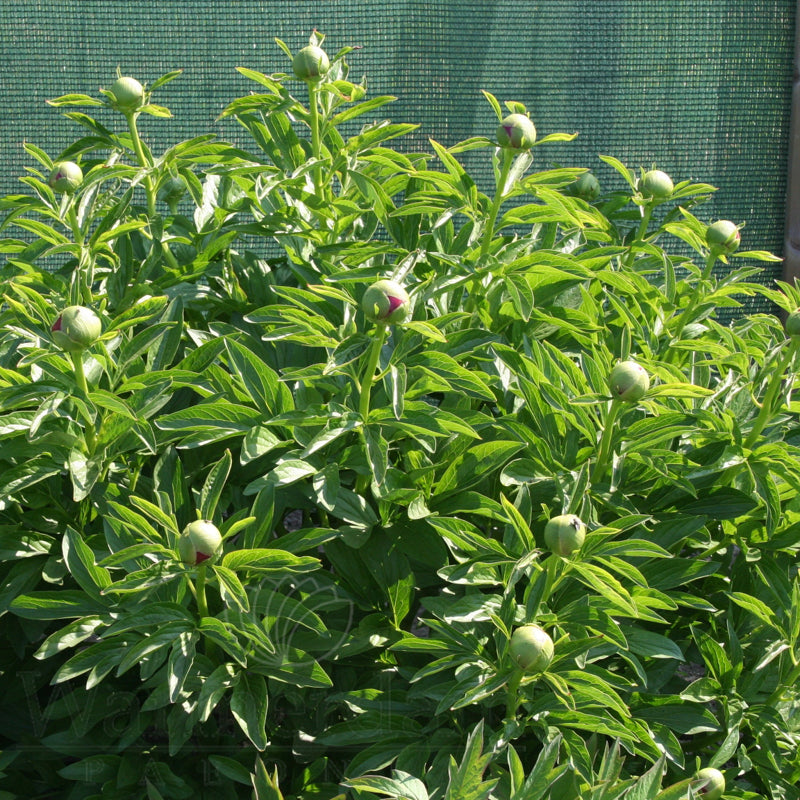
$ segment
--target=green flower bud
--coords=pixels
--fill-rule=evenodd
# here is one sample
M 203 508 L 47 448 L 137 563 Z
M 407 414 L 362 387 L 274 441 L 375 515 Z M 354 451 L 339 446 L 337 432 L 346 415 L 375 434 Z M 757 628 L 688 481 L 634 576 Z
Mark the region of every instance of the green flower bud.
M 56 344 L 67 352 L 79 352 L 93 344 L 100 335 L 102 330 L 101 320 L 93 310 L 80 306 L 71 306 L 66 308 L 51 327 L 51 333 Z
M 733 222 L 726 220 L 721 220 L 709 226 L 706 232 L 706 242 L 712 250 L 716 250 L 726 254 L 731 254 L 737 250 L 741 241 L 741 237 L 739 229 Z
M 597 179 L 592 173 L 588 172 L 579 177 L 571 184 L 567 186 L 565 191 L 568 195 L 582 199 L 588 202 L 592 202 L 600 196 L 601 188 Z
M 361 306 L 366 318 L 373 322 L 398 323 L 405 321 L 408 316 L 410 304 L 410 298 L 406 291 L 399 283 L 389 280 L 379 280 L 368 288 L 363 297 Z
M 671 177 L 661 170 L 651 170 L 644 174 L 639 184 L 639 189 L 644 197 L 652 198 L 656 200 L 664 200 L 669 198 L 675 189 Z
M 582 546 L 585 538 L 586 528 L 584 524 L 577 516 L 568 514 L 554 517 L 549 520 L 545 526 L 544 537 L 547 548 L 552 552 L 563 557 L 568 557 Z
M 178 541 L 178 548 L 181 560 L 185 563 L 194 566 L 214 557 L 221 548 L 222 538 L 219 529 L 209 520 L 196 520 L 185 527 Z
M 180 201 L 186 192 L 187 188 L 184 178 L 180 176 L 171 176 L 162 183 L 158 191 L 158 198 L 168 204 L 171 208 Z
M 789 314 L 786 319 L 785 324 L 785 331 L 788 336 L 793 338 L 800 336 L 800 308 L 799 308 Z
M 514 664 L 525 672 L 535 673 L 544 671 L 549 665 L 554 655 L 554 645 L 550 636 L 541 628 L 534 624 L 526 624 L 516 629 L 511 636 L 509 651 Z
M 717 769 L 708 767 L 700 770 L 696 776 L 696 780 L 706 782 L 698 789 L 698 793 L 706 800 L 719 800 L 722 796 L 725 790 L 726 784 L 723 774 Z
M 609 375 L 608 383 L 613 398 L 630 402 L 638 401 L 650 387 L 649 375 L 643 367 L 634 361 L 624 361 L 616 364 Z
M 534 124 L 528 116 L 517 113 L 508 116 L 502 120 L 496 131 L 497 143 L 502 147 L 520 150 L 529 150 L 536 141 L 536 130 Z
M 328 71 L 330 67 L 329 59 L 324 50 L 317 46 L 310 45 L 300 50 L 293 58 L 293 71 L 295 76 L 299 79 L 308 82 L 315 82 L 320 80 Z
M 55 164 L 49 177 L 48 184 L 54 191 L 72 195 L 78 188 L 83 180 L 83 174 L 79 165 L 70 161 L 63 161 Z
M 137 80 L 131 77 L 121 77 L 110 87 L 110 91 L 113 95 L 115 99 L 115 104 L 118 109 L 123 112 L 130 112 L 138 110 L 144 103 L 144 90 L 142 84 Z

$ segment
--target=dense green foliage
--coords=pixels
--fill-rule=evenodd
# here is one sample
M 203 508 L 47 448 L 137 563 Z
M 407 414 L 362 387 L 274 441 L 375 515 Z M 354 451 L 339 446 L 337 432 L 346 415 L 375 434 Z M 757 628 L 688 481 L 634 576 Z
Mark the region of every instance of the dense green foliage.
M 156 155 L 147 147 L 144 120 L 170 116 L 150 99 L 176 72 L 124 97 L 66 95 L 54 101 L 85 133 L 53 158 L 34 145 L 24 193 L 3 199 L 0 337 L 0 637 L 3 798 L 402 798 L 440 800 L 679 800 L 724 776 L 726 798 L 797 798 L 800 604 L 796 557 L 800 542 L 798 429 L 791 389 L 800 337 L 787 337 L 777 315 L 741 315 L 725 327 L 714 316 L 757 291 L 788 312 L 800 306 L 800 290 L 751 282 L 768 253 L 738 250 L 738 231 L 708 239 L 702 206 L 714 187 L 659 175 L 658 185 L 609 156 L 600 156 L 617 182 L 598 188 L 583 167 L 543 166 L 548 143 L 573 137 L 554 133 L 520 143 L 480 138 L 413 154 L 391 144 L 414 128 L 375 117 L 392 98 L 366 96 L 366 86 L 349 82 L 344 49 L 304 82 L 295 79 L 287 48 L 287 72 L 269 75 L 241 68 L 256 88 L 222 113 L 250 133 L 251 147 L 238 149 L 203 134 Z M 546 631 L 554 653 L 523 673 L 508 652 L 513 632 L 527 623 Z M 486 195 L 464 170 L 458 154 L 480 148 L 494 162 L 497 187 Z M 56 194 L 48 182 L 55 163 L 78 163 L 82 177 Z M 64 316 L 85 323 L 68 338 L 57 322 L 72 307 L 87 307 L 101 319 L 102 334 L 80 312 Z M 499 121 L 527 110 L 486 95 Z M 565 515 L 549 538 L 564 554 L 550 553 L 544 537 L 548 520 Z

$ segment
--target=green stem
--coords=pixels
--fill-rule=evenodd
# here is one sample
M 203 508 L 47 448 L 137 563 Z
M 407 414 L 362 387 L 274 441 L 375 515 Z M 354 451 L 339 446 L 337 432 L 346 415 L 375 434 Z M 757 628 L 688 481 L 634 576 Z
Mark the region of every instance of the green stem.
M 521 670 L 515 669 L 508 682 L 506 688 L 506 702 L 505 719 L 510 720 L 516 716 L 516 711 L 519 705 L 519 688 L 523 674 Z
M 89 391 L 84 369 L 82 355 L 80 352 L 71 352 L 70 356 L 73 366 L 73 370 L 79 389 L 88 405 L 89 399 Z M 85 426 L 85 439 L 87 448 L 89 455 L 93 454 L 96 446 L 95 422 L 87 418 Z
M 371 390 L 373 385 L 381 351 L 386 334 L 387 327 L 385 323 L 377 322 L 363 377 L 360 383 L 359 411 L 365 426 L 369 415 L 371 396 Z M 369 475 L 360 475 L 356 483 L 355 489 L 358 494 L 364 494 L 369 484 Z
M 640 222 L 636 237 L 635 242 L 639 242 L 644 241 L 647 232 L 654 207 L 652 203 L 648 203 L 644 208 L 641 221 Z
M 74 204 L 70 203 L 66 213 L 66 218 L 76 243 L 80 251 L 78 261 L 78 266 L 73 276 L 71 290 L 71 302 L 76 305 L 81 304 L 89 305 L 92 300 L 91 285 L 93 281 L 93 266 L 90 248 L 86 247 L 84 233 L 81 227 Z
M 139 135 L 137 123 L 138 112 L 132 112 L 125 115 L 128 123 L 134 150 L 140 165 L 143 169 L 148 170 L 151 166 L 146 156 L 140 135 Z M 144 178 L 144 183 L 147 195 L 148 211 L 148 216 L 152 218 L 156 213 L 156 204 L 155 189 L 151 176 L 147 173 Z
M 593 484 L 598 482 L 604 477 L 608 470 L 611 456 L 611 447 L 614 425 L 623 402 L 615 398 L 611 400 L 604 422 L 604 428 L 599 447 L 596 460 L 592 471 L 590 479 Z
M 623 262 L 626 267 L 630 267 L 634 259 L 634 247 L 638 242 L 643 242 L 647 233 L 652 214 L 655 205 L 651 202 L 643 206 L 642 216 L 635 238 L 631 244 Z
M 710 278 L 714 265 L 718 258 L 718 251 L 712 249 L 706 259 L 706 262 L 704 270 L 702 274 L 702 278 L 706 279 Z
M 206 564 L 202 563 L 197 566 L 196 591 L 196 601 L 199 615 L 201 619 L 209 615 L 206 597 Z
M 677 318 L 676 329 L 672 337 L 674 341 L 679 341 L 685 327 L 690 322 L 690 318 L 696 309 L 704 295 L 700 293 L 698 285 L 693 291 L 686 306 Z M 705 267 L 701 276 L 702 280 L 706 280 L 710 278 L 713 267 L 717 259 L 717 254 L 712 251 L 707 258 Z
M 509 174 L 513 159 L 513 154 L 510 149 L 504 148 L 502 153 L 503 159 L 497 181 L 495 193 L 483 236 L 480 253 L 481 258 L 486 256 L 489 252 L 494 234 L 494 230 L 497 218 L 504 196 L 505 185 Z
M 753 446 L 768 422 L 775 412 L 775 398 L 782 384 L 786 370 L 797 352 L 800 341 L 793 338 L 784 356 L 777 365 L 769 382 L 758 414 L 751 430 L 744 442 L 744 447 L 749 449 Z
M 322 185 L 322 177 L 320 161 L 322 149 L 321 145 L 320 124 L 318 102 L 318 88 L 316 83 L 308 81 L 310 121 L 309 121 L 311 132 L 312 154 L 317 163 L 315 164 L 313 172 L 313 180 L 317 196 L 322 198 L 324 194 L 324 188 Z
M 74 238 L 77 244 L 82 247 L 84 243 L 84 236 L 78 219 L 76 210 L 73 202 L 71 201 L 67 211 L 67 219 Z
M 365 424 L 369 414 L 371 395 L 371 390 L 374 380 L 382 347 L 385 339 L 387 327 L 385 323 L 378 322 L 374 334 L 366 365 L 361 383 L 359 406 L 359 412 Z

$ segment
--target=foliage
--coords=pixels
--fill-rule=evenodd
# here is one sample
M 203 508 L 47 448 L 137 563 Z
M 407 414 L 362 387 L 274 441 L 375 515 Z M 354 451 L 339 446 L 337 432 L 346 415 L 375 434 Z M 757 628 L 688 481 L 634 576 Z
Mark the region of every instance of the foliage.
M 249 134 L 247 149 L 201 135 L 153 154 L 139 126 L 165 123 L 170 111 L 151 101 L 171 72 L 123 104 L 111 91 L 53 99 L 84 132 L 54 158 L 30 143 L 25 193 L 4 198 L 0 378 L 0 633 L 2 637 L 4 798 L 326 798 L 675 800 L 702 792 L 699 768 L 721 769 L 729 798 L 797 798 L 800 645 L 798 409 L 791 395 L 798 345 L 775 316 L 740 314 L 723 326 L 715 313 L 759 292 L 788 312 L 800 306 L 799 289 L 755 283 L 762 252 L 707 245 L 703 206 L 714 187 L 677 180 L 668 194 L 639 191 L 643 174 L 603 155 L 606 188 L 586 201 L 574 187 L 587 169 L 554 165 L 537 171 L 549 142 L 571 140 L 568 134 L 542 135 L 530 149 L 500 147 L 489 137 L 408 153 L 398 144 L 414 127 L 378 117 L 392 97 L 371 97 L 348 77 L 346 47 L 305 84 L 290 74 L 240 70 L 255 86 L 220 115 Z M 520 673 L 508 651 L 512 632 L 525 623 L 543 627 L 554 643 L 554 657 L 543 672 Z M 102 333 L 62 351 L 51 326 L 70 305 L 88 307 L 102 319 Z M 210 558 L 180 560 L 180 533 L 196 519 L 208 520 L 224 541 Z M 607 377 L 621 360 L 646 368 L 648 390 L 612 398 Z M 545 547 L 545 523 L 564 514 L 586 533 L 557 556 Z M 483 192 L 458 161 L 466 150 L 482 150 L 495 164 L 496 187 Z M 403 319 L 362 298 L 378 280 L 405 289 Z M 67 193 L 55 193 L 47 181 L 56 162 L 79 163 L 83 180 Z M 485 95 L 499 121 L 526 108 Z

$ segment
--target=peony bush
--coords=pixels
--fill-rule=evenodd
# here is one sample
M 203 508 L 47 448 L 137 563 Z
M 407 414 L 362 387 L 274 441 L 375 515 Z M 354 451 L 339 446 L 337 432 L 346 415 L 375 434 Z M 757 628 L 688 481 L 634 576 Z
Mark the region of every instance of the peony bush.
M 247 142 L 235 145 L 203 133 L 155 153 L 147 143 L 149 126 L 169 124 L 170 111 L 152 100 L 177 71 L 150 82 L 120 75 L 98 96 L 71 93 L 54 99 L 81 132 L 55 156 L 26 143 L 31 165 L 20 194 L 2 198 L 0 349 L 0 637 L 3 798 L 256 798 L 260 800 L 561 800 L 798 797 L 800 462 L 795 384 L 800 288 L 759 279 L 759 262 L 775 259 L 749 239 L 744 221 L 710 220 L 712 186 L 654 168 L 635 170 L 608 154 L 587 166 L 550 163 L 549 145 L 564 153 L 575 134 L 539 131 L 524 104 L 485 93 L 487 135 L 418 152 L 403 145 L 415 126 L 384 118 L 390 101 L 350 78 L 347 47 L 334 54 L 317 32 L 296 55 L 281 41 L 285 71 L 239 70 L 253 87 L 220 114 Z M 492 162 L 495 185 L 479 186 L 461 162 L 464 152 Z M 747 298 L 757 294 L 788 315 L 747 313 Z

